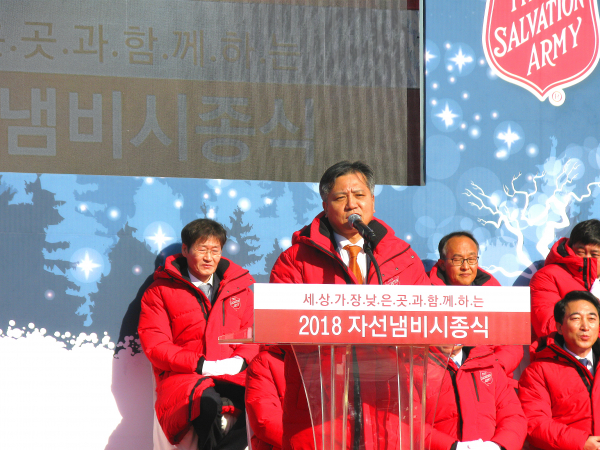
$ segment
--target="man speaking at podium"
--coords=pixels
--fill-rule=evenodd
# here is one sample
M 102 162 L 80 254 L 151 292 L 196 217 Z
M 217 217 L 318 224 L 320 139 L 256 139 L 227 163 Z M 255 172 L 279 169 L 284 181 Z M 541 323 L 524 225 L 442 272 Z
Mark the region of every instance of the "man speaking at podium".
M 291 247 L 281 254 L 272 269 L 270 281 L 276 283 L 343 284 L 379 284 L 374 264 L 365 252 L 365 234 L 369 240 L 375 260 L 380 264 L 382 283 L 388 285 L 430 285 L 420 259 L 407 243 L 395 236 L 394 231 L 381 220 L 374 218 L 374 175 L 371 166 L 361 162 L 342 161 L 327 169 L 320 180 L 319 189 L 322 200 L 323 211 L 313 219 L 312 223 L 294 233 Z M 309 410 L 297 363 L 292 352 L 287 352 L 285 360 L 285 374 L 287 385 L 283 408 L 283 449 L 314 449 L 314 443 Z M 351 437 L 346 448 L 357 450 L 363 445 L 367 445 L 367 450 L 392 447 L 397 440 L 398 416 L 393 425 L 396 429 L 387 428 L 386 432 L 396 433 L 395 440 L 385 433 L 381 433 L 379 442 L 370 442 L 374 433 L 365 432 L 364 425 L 381 419 L 372 404 L 387 400 L 381 398 L 382 392 L 373 392 L 373 388 L 366 383 L 362 383 L 355 375 L 349 394 L 355 410 L 352 419 L 348 421 Z M 320 438 L 316 446 L 320 450 Z M 378 417 L 369 416 L 370 411 Z

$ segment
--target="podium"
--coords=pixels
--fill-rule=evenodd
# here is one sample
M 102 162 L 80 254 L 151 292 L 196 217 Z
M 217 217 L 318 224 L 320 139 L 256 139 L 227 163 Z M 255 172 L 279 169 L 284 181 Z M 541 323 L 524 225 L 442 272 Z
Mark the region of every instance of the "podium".
M 299 387 L 297 393 L 286 390 L 285 402 L 291 412 L 284 419 L 284 438 L 290 438 L 294 448 L 311 448 L 317 450 L 414 450 L 427 448 L 426 441 L 435 422 L 435 408 L 448 361 L 449 350 L 454 345 L 522 345 L 531 343 L 529 287 L 418 286 L 255 284 L 255 316 L 253 333 L 240 340 L 240 336 L 229 336 L 221 342 L 249 342 L 285 345 L 288 350 L 286 357 L 286 383 Z

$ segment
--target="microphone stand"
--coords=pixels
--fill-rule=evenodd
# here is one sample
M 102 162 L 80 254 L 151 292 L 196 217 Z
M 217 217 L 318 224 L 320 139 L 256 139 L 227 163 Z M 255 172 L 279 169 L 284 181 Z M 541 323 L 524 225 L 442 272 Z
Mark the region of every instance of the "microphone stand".
M 383 284 L 379 265 L 374 256 L 372 250 L 371 245 L 372 245 L 370 241 L 366 239 L 365 238 L 364 252 L 369 256 L 371 261 L 372 261 L 375 268 L 378 280 L 378 284 L 381 285 Z
M 356 415 L 354 425 L 354 437 L 352 450 L 360 450 L 361 446 L 363 417 L 362 399 L 361 392 L 361 382 L 359 373 L 358 360 L 356 352 L 356 346 L 352 346 L 353 383 L 354 403 L 355 413 Z M 374 257 L 370 241 L 365 237 L 363 249 L 373 263 L 378 277 L 378 284 L 382 286 L 382 278 L 379 265 Z

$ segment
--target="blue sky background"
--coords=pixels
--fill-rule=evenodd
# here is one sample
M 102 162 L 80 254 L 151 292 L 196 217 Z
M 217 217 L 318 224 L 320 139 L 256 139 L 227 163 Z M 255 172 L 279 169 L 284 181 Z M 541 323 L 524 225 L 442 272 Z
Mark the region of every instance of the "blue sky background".
M 443 235 L 462 228 L 474 232 L 482 247 L 481 265 L 488 268 L 505 285 L 526 283 L 535 269 L 532 264 L 543 259 L 554 240 L 568 234 L 575 222 L 599 216 L 598 194 L 600 159 L 599 132 L 600 75 L 597 70 L 582 82 L 565 90 L 567 100 L 559 108 L 537 100 L 530 92 L 497 78 L 484 59 L 481 38 L 485 1 L 459 0 L 450 2 L 426 2 L 426 71 L 425 84 L 426 186 L 416 187 L 378 186 L 376 190 L 376 215 L 394 227 L 398 236 L 410 243 L 429 267 L 437 257 L 437 243 Z M 4 276 L 11 288 L 1 295 L 0 328 L 10 320 L 63 331 L 107 333 L 115 340 L 122 331 L 123 319 L 141 287 L 166 250 L 173 251 L 183 225 L 198 217 L 212 217 L 234 231 L 224 254 L 247 268 L 260 281 L 266 281 L 275 254 L 289 246 L 292 233 L 308 223 L 322 208 L 315 184 L 256 181 L 0 173 L 0 213 L 4 223 L 0 241 L 12 270 Z

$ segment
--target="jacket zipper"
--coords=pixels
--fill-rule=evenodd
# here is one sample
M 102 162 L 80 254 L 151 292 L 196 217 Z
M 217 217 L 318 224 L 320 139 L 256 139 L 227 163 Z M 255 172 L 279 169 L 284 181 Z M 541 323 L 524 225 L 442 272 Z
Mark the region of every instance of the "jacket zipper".
M 347 282 L 352 280 L 351 276 L 349 275 L 348 268 L 337 254 L 338 253 L 334 254 L 317 244 L 313 241 L 309 241 L 310 245 L 319 250 L 323 252 L 331 257 L 340 264 L 343 270 L 346 277 L 345 276 Z
M 475 390 L 477 401 L 480 402 L 480 400 L 478 392 L 477 385 L 474 373 L 472 371 L 471 374 Z
M 204 304 L 204 301 L 196 291 L 194 291 L 194 293 L 203 313 L 206 322 L 207 320 L 208 322 L 208 313 Z
M 592 386 L 588 379 L 587 373 L 587 369 L 581 367 L 581 364 L 577 361 L 574 366 L 589 394 L 592 400 Z M 554 352 L 558 358 L 563 358 L 569 360 L 565 355 L 560 353 L 554 348 L 550 347 Z M 570 358 L 571 360 L 574 358 Z
M 463 418 L 461 412 L 460 400 L 456 378 L 457 372 L 452 369 L 449 373 L 451 379 L 456 401 L 457 411 L 459 418 L 459 423 L 458 428 L 460 436 L 459 436 L 462 441 L 463 422 Z

